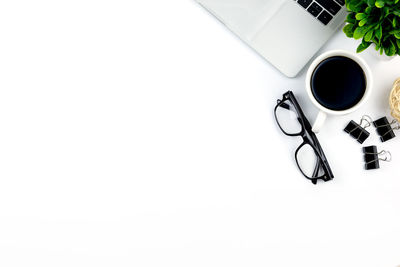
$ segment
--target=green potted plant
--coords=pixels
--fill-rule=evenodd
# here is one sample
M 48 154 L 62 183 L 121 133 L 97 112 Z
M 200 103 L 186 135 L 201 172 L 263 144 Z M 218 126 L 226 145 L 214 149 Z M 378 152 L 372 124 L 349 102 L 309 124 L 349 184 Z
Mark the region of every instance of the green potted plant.
M 349 37 L 357 40 L 361 39 L 361 42 L 357 49 L 358 54 L 368 48 L 372 44 L 374 44 L 375 48 L 382 55 L 384 52 L 387 57 L 392 57 L 396 55 L 400 55 L 400 0 L 346 0 L 346 6 L 349 12 L 346 20 L 347 24 L 343 29 L 344 33 Z

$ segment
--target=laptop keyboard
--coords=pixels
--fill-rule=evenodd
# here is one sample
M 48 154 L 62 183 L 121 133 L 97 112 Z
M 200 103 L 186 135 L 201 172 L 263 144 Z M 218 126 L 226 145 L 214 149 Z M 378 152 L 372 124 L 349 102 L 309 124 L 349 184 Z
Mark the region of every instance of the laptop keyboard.
M 327 25 L 340 10 L 345 4 L 345 0 L 297 0 L 298 5 L 299 4 L 308 11 L 311 15 L 315 17 L 321 22 L 325 25 Z

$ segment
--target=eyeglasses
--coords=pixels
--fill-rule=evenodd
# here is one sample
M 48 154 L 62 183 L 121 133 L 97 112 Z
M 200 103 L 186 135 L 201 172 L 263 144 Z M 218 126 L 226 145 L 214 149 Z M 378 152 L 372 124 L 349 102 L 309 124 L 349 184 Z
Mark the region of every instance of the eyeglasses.
M 318 180 L 328 181 L 334 178 L 333 174 L 319 142 L 315 134 L 311 131 L 311 126 L 304 114 L 294 95 L 291 91 L 284 94 L 282 99 L 278 101 L 274 111 L 275 118 L 278 125 L 284 134 L 288 136 L 300 136 L 303 138 L 303 142 L 297 149 L 295 153 L 295 159 L 298 167 L 302 174 L 314 184 L 316 184 Z

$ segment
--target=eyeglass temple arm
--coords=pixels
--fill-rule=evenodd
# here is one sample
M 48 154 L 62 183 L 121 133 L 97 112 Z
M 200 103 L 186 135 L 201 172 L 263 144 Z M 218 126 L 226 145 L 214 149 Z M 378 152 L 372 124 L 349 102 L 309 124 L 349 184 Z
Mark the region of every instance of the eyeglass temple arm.
M 318 151 L 319 155 L 318 160 L 317 162 L 322 160 L 322 162 L 319 162 L 320 166 L 325 166 L 322 168 L 324 168 L 329 179 L 335 178 L 328 162 L 321 146 L 318 140 L 313 132 L 311 132 L 310 135 Z

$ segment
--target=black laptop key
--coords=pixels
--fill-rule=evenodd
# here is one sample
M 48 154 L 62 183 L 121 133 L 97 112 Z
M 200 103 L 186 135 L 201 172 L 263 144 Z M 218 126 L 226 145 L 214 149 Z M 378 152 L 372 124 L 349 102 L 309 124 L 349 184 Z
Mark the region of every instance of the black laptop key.
M 306 8 L 311 4 L 312 0 L 298 0 L 298 3 L 305 8 Z
M 342 7 L 335 2 L 336 1 L 330 0 L 316 0 L 316 2 L 317 2 L 329 12 L 334 15 L 336 15 L 339 11 L 341 8 Z
M 336 2 L 343 6 L 345 5 L 345 0 L 336 0 Z
M 318 16 L 318 20 L 319 20 L 325 25 L 327 25 L 332 19 L 333 18 L 328 12 L 324 11 Z
M 314 3 L 306 10 L 314 16 L 317 17 L 318 15 L 319 14 L 320 14 L 323 9 L 318 5 L 318 4 Z

